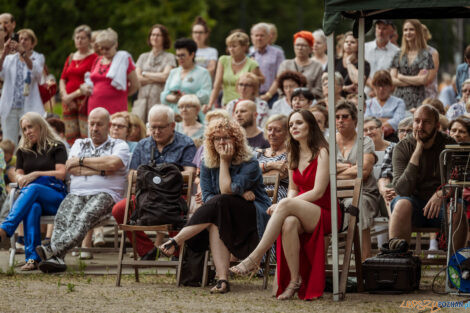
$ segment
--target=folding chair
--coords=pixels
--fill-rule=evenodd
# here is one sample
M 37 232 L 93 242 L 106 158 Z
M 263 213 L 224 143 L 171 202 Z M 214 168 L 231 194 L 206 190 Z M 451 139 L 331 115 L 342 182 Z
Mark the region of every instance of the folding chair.
M 362 292 L 364 289 L 362 271 L 361 254 L 361 250 L 358 225 L 359 209 L 359 199 L 362 186 L 361 179 L 357 178 L 356 179 L 344 180 L 337 180 L 337 194 L 338 200 L 348 198 L 352 198 L 352 205 L 353 209 L 349 211 L 348 227 L 346 233 L 342 233 L 338 235 L 339 242 L 338 247 L 344 247 L 344 256 L 340 274 L 339 289 L 340 298 L 344 299 L 346 291 L 347 278 L 354 275 L 357 279 L 358 292 Z M 352 272 L 350 268 L 351 254 L 354 252 L 355 263 L 355 272 Z M 328 241 L 331 235 L 324 239 Z M 354 251 L 353 250 L 353 243 L 354 245 Z
M 176 269 L 176 280 L 177 286 L 180 286 L 182 257 L 184 250 L 184 245 L 181 245 L 178 261 L 162 261 L 158 260 L 154 261 L 137 260 L 138 255 L 136 246 L 135 233 L 137 231 L 152 231 L 161 232 L 159 231 L 169 232 L 174 231 L 173 226 L 170 224 L 154 226 L 145 226 L 127 225 L 128 219 L 130 215 L 132 204 L 132 197 L 135 196 L 136 190 L 137 171 L 129 171 L 128 178 L 127 197 L 123 224 L 118 226 L 120 230 L 122 230 L 119 254 L 118 258 L 116 286 L 120 286 L 122 270 L 122 265 L 134 267 L 135 273 L 135 278 L 136 282 L 139 282 L 139 268 L 148 267 L 166 267 L 164 268 L 173 267 Z M 182 195 L 186 197 L 188 208 L 190 207 L 192 186 L 193 182 L 193 173 L 183 173 L 184 184 L 182 191 Z M 132 236 L 133 259 L 129 260 L 124 260 L 126 232 L 131 232 Z

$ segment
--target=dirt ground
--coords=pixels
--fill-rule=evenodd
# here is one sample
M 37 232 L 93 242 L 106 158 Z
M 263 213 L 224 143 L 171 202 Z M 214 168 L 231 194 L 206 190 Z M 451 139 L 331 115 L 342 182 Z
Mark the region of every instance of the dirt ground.
M 135 283 L 132 275 L 125 275 L 122 282 L 122 287 L 115 287 L 115 275 L 91 275 L 76 271 L 70 271 L 61 275 L 28 274 L 24 275 L 7 272 L 0 273 L 0 312 L 145 312 L 270 312 L 391 312 L 437 312 L 438 310 L 411 308 L 404 308 L 402 302 L 408 300 L 463 301 L 467 298 L 433 294 L 430 290 L 431 277 L 422 278 L 421 290 L 412 294 L 398 295 L 377 295 L 352 293 L 347 295 L 346 301 L 333 302 L 331 293 L 325 293 L 322 298 L 314 301 L 304 301 L 298 300 L 280 301 L 270 296 L 270 290 L 261 290 L 261 279 L 242 279 L 232 280 L 232 291 L 224 295 L 211 295 L 208 288 L 176 287 L 174 275 L 141 275 L 141 283 Z M 441 309 L 440 312 L 455 312 L 466 309 Z

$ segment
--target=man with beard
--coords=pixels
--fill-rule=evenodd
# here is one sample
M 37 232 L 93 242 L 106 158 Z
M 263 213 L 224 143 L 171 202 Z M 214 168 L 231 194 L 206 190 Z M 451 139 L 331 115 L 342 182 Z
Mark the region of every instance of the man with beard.
M 265 149 L 270 147 L 269 143 L 264 137 L 263 131 L 259 129 L 256 125 L 257 109 L 256 105 L 253 101 L 249 100 L 243 100 L 236 104 L 235 108 L 234 117 L 239 124 L 245 129 L 248 143 L 253 149 L 259 148 L 261 149 Z
M 419 227 L 440 227 L 442 219 L 444 219 L 443 199 L 445 196 L 441 188 L 439 157 L 441 151 L 445 149 L 445 145 L 456 143 L 450 136 L 439 131 L 439 114 L 437 110 L 429 105 L 421 105 L 414 114 L 413 132 L 395 146 L 393 154 L 393 186 L 398 196 L 393 199 L 391 203 L 392 214 L 389 227 L 389 248 L 395 250 L 406 251 L 410 240 L 412 226 Z M 467 221 L 463 214 L 462 206 L 459 205 L 453 220 L 455 235 L 453 239 L 453 247 L 456 251 L 464 246 L 467 234 Z

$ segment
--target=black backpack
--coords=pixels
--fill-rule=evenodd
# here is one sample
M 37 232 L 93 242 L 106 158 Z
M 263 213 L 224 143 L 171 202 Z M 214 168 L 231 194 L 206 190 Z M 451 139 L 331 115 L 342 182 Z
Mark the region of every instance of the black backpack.
M 182 168 L 177 165 L 170 163 L 154 164 L 154 150 L 152 147 L 152 158 L 149 165 L 140 165 L 137 169 L 136 194 L 136 207 L 130 219 L 130 225 L 150 226 L 155 225 L 171 224 L 177 227 L 181 227 L 184 223 L 184 217 L 188 211 L 187 203 L 181 196 L 181 191 L 183 188 L 183 177 L 181 173 Z

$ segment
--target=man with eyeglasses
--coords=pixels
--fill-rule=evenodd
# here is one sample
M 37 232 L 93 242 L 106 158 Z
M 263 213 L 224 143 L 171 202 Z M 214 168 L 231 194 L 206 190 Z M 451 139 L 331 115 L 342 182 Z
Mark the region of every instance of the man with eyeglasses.
M 412 227 L 440 227 L 445 213 L 443 205 L 443 199 L 446 195 L 441 188 L 439 155 L 447 144 L 455 144 L 455 140 L 446 134 L 439 131 L 439 112 L 433 107 L 429 105 L 421 105 L 414 114 L 413 121 L 413 132 L 395 146 L 393 154 L 393 188 L 398 196 L 392 200 L 390 205 L 392 213 L 389 225 L 389 248 L 396 251 L 405 252 L 408 248 L 410 240 Z M 457 250 L 464 246 L 466 241 L 468 225 L 461 205 L 458 205 L 457 212 L 453 219 L 455 235 L 453 239 L 453 249 Z
M 174 112 L 169 106 L 163 105 L 154 105 L 150 110 L 148 115 L 150 136 L 139 141 L 133 153 L 130 164 L 130 169 L 135 170 L 141 165 L 146 165 L 151 161 L 152 153 L 156 164 L 167 163 L 173 163 L 182 166 L 185 172 L 195 172 L 196 168 L 192 161 L 196 152 L 196 146 L 191 138 L 181 133 L 175 131 L 175 118 Z M 155 260 L 157 252 L 156 246 L 163 244 L 164 234 L 157 233 L 155 245 L 144 232 L 136 232 L 136 241 L 137 251 L 142 260 Z M 123 224 L 126 199 L 123 199 L 114 205 L 112 213 L 118 224 Z
M 451 105 L 446 113 L 446 118 L 450 121 L 458 117 L 467 113 L 467 110 L 466 105 L 468 101 L 470 98 L 470 79 L 468 79 L 463 82 L 461 92 L 461 96 L 460 101 Z
M 127 166 L 129 161 L 129 150 L 126 141 L 109 137 L 110 117 L 108 111 L 101 107 L 91 110 L 88 120 L 89 138 L 77 139 L 71 149 L 66 165 L 67 170 L 71 175 L 70 191 L 61 204 L 54 219 L 54 228 L 50 244 L 37 246 L 36 250 L 42 261 L 39 265 L 39 269 L 43 272 L 48 273 L 65 271 L 67 267 L 64 261 L 64 257 L 69 250 L 81 243 L 88 231 L 97 226 L 102 218 L 109 214 L 115 202 L 119 201 L 123 196 L 126 183 Z

